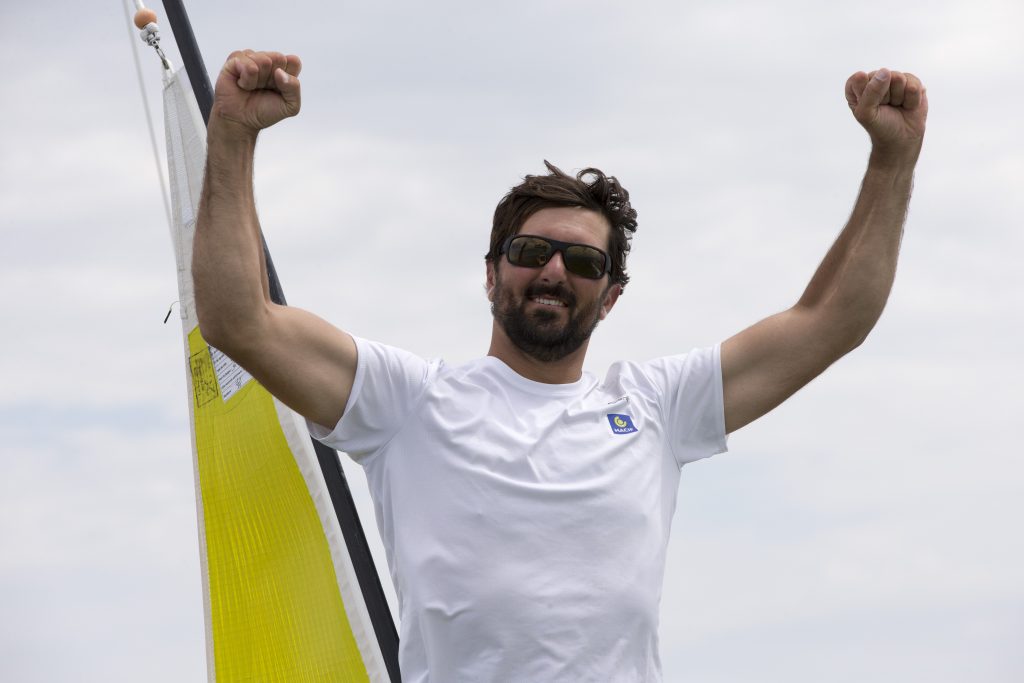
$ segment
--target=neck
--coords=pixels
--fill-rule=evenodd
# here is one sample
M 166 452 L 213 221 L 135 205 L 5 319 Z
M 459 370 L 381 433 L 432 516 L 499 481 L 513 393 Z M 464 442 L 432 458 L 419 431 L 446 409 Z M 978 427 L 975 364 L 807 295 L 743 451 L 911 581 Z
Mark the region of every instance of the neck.
M 494 320 L 490 346 L 487 355 L 499 359 L 521 376 L 536 382 L 551 384 L 565 384 L 578 381 L 582 375 L 582 369 L 589 341 L 585 341 L 577 350 L 556 361 L 540 361 L 526 354 L 509 339 L 498 323 Z

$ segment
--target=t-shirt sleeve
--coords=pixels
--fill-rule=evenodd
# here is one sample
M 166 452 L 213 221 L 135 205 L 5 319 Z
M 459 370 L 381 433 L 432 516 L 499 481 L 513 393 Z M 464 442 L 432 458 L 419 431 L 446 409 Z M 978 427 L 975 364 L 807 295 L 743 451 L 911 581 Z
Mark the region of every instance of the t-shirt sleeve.
M 695 349 L 684 355 L 664 357 L 648 362 L 645 368 L 646 374 L 659 392 L 666 435 L 671 449 L 679 465 L 727 451 L 727 436 L 725 430 L 723 388 L 720 353 L 720 346 Z
M 376 342 L 354 337 L 357 348 L 357 365 L 352 389 L 342 417 L 333 430 L 308 421 L 311 435 L 331 447 L 347 453 L 356 461 L 360 461 L 385 446 L 401 427 L 431 378 L 441 366 L 441 361 L 427 361 L 409 352 Z

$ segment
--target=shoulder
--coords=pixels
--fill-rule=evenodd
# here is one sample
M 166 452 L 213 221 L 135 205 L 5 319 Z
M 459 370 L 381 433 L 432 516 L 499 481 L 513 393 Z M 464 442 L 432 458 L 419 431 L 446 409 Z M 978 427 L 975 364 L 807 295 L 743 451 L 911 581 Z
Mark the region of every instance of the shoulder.
M 399 347 L 360 337 L 353 336 L 357 351 L 357 375 L 370 375 L 379 380 L 382 375 L 395 378 L 405 376 L 421 380 L 443 369 L 446 365 L 442 359 L 426 359 L 412 352 Z
M 628 383 L 633 383 L 632 392 L 650 401 L 665 426 L 667 441 L 679 465 L 723 452 L 727 449 L 724 415 L 724 405 L 720 345 L 694 349 L 684 354 L 663 357 L 640 363 L 622 363 L 614 365 L 609 374 L 616 373 L 625 394 L 629 391 Z
M 620 361 L 613 364 L 609 369 L 603 384 L 607 386 L 619 386 L 637 388 L 660 396 L 671 395 L 687 387 L 694 388 L 704 384 L 716 382 L 721 383 L 721 357 L 719 345 L 695 348 L 686 353 L 660 357 L 645 361 Z

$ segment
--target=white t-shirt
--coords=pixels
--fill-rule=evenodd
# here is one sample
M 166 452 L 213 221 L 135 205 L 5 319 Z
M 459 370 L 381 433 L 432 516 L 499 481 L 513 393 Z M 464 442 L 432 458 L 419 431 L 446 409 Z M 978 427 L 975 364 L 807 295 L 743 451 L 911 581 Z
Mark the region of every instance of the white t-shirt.
M 377 343 L 357 338 L 358 362 L 354 384 L 344 416 L 332 432 L 312 424 L 313 435 L 354 458 L 365 469 L 400 606 L 400 667 L 404 683 L 502 682 L 649 682 L 661 680 L 657 633 L 666 548 L 682 464 L 726 451 L 719 349 L 714 347 L 643 363 L 615 363 L 602 381 L 588 373 L 572 384 L 542 384 L 523 378 L 497 358 L 485 357 L 456 368 Z

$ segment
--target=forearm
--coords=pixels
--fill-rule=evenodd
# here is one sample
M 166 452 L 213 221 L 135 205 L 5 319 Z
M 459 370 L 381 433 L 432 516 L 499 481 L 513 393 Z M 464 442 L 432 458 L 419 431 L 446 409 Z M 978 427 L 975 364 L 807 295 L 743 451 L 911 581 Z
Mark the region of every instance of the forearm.
M 253 197 L 253 174 L 255 135 L 240 135 L 223 127 L 213 115 L 208 135 L 207 166 L 197 219 L 193 256 L 193 276 L 195 285 L 196 305 L 201 329 L 208 342 L 225 346 L 230 344 L 230 335 L 249 336 L 268 302 L 265 265 L 260 229 Z
M 799 301 L 798 306 L 816 309 L 827 315 L 837 343 L 851 349 L 861 343 L 876 323 L 887 301 L 894 280 L 904 225 L 912 189 L 917 152 L 899 157 L 887 156 L 873 150 L 858 198 L 848 223 L 825 257 Z

